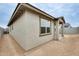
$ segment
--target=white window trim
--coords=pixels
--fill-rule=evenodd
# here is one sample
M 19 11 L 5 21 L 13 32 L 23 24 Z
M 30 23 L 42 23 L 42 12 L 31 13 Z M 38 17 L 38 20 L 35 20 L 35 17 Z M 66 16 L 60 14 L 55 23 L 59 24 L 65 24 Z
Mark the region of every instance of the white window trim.
M 47 34 L 47 29 L 45 29 L 45 33 L 41 33 L 41 19 L 45 19 L 44 18 L 40 18 L 40 36 L 50 35 L 51 34 L 51 20 L 50 23 L 50 32 L 48 33 Z M 47 20 L 46 18 L 45 20 Z

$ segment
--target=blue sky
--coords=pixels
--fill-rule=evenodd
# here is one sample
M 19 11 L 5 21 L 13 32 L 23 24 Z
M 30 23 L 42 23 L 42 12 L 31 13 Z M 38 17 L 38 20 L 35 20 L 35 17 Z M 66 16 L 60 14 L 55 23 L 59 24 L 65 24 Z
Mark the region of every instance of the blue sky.
M 75 3 L 68 3 L 70 4 L 66 3 L 30 3 L 33 5 L 46 12 L 51 15 L 55 17 L 64 16 L 64 17 L 66 21 L 66 22 L 71 24 L 71 26 L 75 27 L 79 26 L 79 4 Z M 8 3 L 4 4 L 6 3 L 2 4 L 0 2 L 0 26 L 5 28 L 6 27 L 8 23 L 15 8 L 17 4 L 12 3 Z

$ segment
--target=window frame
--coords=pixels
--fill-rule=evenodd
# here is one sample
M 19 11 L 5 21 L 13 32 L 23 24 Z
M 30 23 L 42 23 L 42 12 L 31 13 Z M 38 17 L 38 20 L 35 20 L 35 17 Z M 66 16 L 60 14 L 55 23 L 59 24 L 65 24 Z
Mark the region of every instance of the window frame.
M 13 23 L 11 27 L 12 27 L 12 31 L 13 29 Z
M 42 36 L 51 35 L 52 34 L 51 31 L 51 20 L 44 18 L 40 17 L 39 19 L 39 23 L 40 27 L 39 25 L 40 31 L 39 29 L 40 34 L 38 35 Z M 48 20 L 50 21 L 50 31 L 51 32 L 47 33 L 47 29 L 45 29 L 45 33 L 41 33 L 41 19 Z M 47 28 L 46 26 L 45 28 Z

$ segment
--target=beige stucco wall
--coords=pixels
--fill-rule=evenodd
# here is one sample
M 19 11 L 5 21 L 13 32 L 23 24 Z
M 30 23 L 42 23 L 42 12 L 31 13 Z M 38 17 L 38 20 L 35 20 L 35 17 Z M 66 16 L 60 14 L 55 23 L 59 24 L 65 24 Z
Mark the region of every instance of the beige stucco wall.
M 10 31 L 10 33 L 21 46 L 26 50 L 33 48 L 41 44 L 53 39 L 53 33 L 54 35 L 53 30 L 53 22 L 52 20 L 51 27 L 52 31 L 51 29 L 52 34 L 50 35 L 43 36 L 39 36 L 39 30 L 40 32 L 39 23 L 39 15 L 33 13 L 29 11 L 27 11 L 19 18 L 20 19 L 16 21 L 13 25 L 13 30 Z M 10 30 L 10 27 L 9 28 Z

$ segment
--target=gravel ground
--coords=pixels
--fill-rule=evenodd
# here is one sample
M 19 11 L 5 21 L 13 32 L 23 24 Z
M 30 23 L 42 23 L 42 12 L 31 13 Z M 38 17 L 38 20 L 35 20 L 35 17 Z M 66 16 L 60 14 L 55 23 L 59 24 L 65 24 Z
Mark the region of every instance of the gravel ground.
M 0 55 L 1 55 L 5 56 L 3 55 L 10 56 L 21 55 L 34 56 L 79 56 L 79 35 L 65 35 L 64 39 L 56 41 L 54 40 L 51 41 L 42 45 L 32 49 L 28 51 L 27 52 L 20 47 L 14 39 L 13 39 L 7 34 L 8 35 L 4 35 L 3 37 L 4 38 L 0 40 Z

